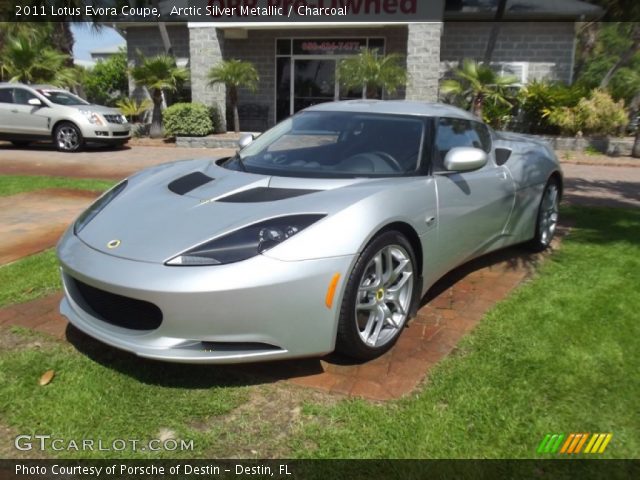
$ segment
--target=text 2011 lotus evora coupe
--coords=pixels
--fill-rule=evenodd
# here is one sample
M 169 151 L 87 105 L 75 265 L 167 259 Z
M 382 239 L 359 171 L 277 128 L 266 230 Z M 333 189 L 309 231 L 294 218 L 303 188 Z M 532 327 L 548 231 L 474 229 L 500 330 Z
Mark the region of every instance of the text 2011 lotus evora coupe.
M 523 136 L 495 132 L 469 113 L 449 106 L 405 101 L 362 101 L 318 104 L 288 119 L 254 139 L 244 138 L 242 149 L 232 158 L 190 160 L 161 165 L 133 175 L 103 195 L 76 220 L 57 245 L 65 292 L 60 311 L 79 329 L 105 343 L 144 357 L 178 362 L 227 363 L 321 355 L 336 350 L 364 360 L 382 354 L 394 344 L 427 289 L 447 271 L 472 258 L 509 245 L 526 242 L 540 250 L 549 245 L 557 223 L 563 175 L 554 153 L 544 144 Z

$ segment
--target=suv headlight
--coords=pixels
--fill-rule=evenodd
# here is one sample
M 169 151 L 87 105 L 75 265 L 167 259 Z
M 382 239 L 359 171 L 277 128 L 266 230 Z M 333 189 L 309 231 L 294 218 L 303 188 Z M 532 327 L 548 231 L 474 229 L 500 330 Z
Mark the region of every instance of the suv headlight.
M 275 218 L 250 225 L 220 237 L 197 246 L 177 256 L 166 262 L 167 265 L 180 266 L 215 265 L 238 262 L 253 257 L 270 249 L 290 238 L 327 215 L 321 214 L 304 214 Z
M 90 110 L 79 110 L 86 118 L 91 124 L 100 125 L 105 125 L 105 123 L 100 115 L 96 112 L 94 112 Z
M 124 181 L 115 186 L 106 192 L 100 197 L 88 208 L 80 215 L 74 224 L 74 233 L 77 235 L 87 224 L 119 194 L 126 188 L 128 181 L 124 179 Z

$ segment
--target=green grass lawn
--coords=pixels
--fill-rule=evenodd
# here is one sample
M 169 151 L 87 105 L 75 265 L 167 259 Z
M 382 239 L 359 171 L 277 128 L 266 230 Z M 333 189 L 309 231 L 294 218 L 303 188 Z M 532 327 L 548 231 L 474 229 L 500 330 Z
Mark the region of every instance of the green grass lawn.
M 563 244 L 562 249 L 547 260 L 534 280 L 523 286 L 489 312 L 476 330 L 462 341 L 458 352 L 438 365 L 419 394 L 401 401 L 380 406 L 360 401 L 346 401 L 333 408 L 307 404 L 306 410 L 313 417 L 297 440 L 296 455 L 303 457 L 397 457 L 401 458 L 536 457 L 535 450 L 546 433 L 612 432 L 614 436 L 604 456 L 611 458 L 640 457 L 639 401 L 640 395 L 640 325 L 638 314 L 640 310 L 640 211 L 609 209 L 572 209 L 568 212 L 576 221 L 576 227 Z
M 35 299 L 54 292 L 62 288 L 55 251 L 51 249 L 25 258 L 7 265 L 0 266 L 0 301 L 0 307 L 15 303 L 20 303 Z
M 0 196 L 8 196 L 20 193 L 50 188 L 66 188 L 95 191 L 103 191 L 113 186 L 115 182 L 107 180 L 85 179 L 78 179 L 63 177 L 39 176 L 25 176 L 3 175 L 0 178 Z
M 536 448 L 546 433 L 613 432 L 613 438 L 603 458 L 639 457 L 638 399 L 640 395 L 640 323 L 637 316 L 640 311 L 640 210 L 571 208 L 562 211 L 575 219 L 575 228 L 559 250 L 546 260 L 536 276 L 491 310 L 472 334 L 463 339 L 457 351 L 435 367 L 417 394 L 381 405 L 353 399 L 335 402 L 305 401 L 297 426 L 286 440 L 285 456 L 359 458 L 537 457 Z M 273 417 L 247 407 L 247 392 L 256 388 L 230 383 L 222 368 L 159 365 L 128 356 L 108 355 L 96 362 L 90 348 L 81 352 L 66 344 L 56 344 L 0 350 L 0 423 L 19 433 L 45 432 L 68 438 L 154 438 L 162 427 L 171 429 L 181 438 L 195 438 L 196 450 L 186 456 L 223 455 L 270 439 L 263 432 L 278 431 Z M 34 257 L 0 268 L 3 302 L 32 285 L 34 292 L 49 288 L 55 264 L 46 252 L 38 264 L 28 264 Z M 37 378 L 50 367 L 58 372 L 53 382 L 44 388 L 37 385 Z M 93 452 L 93 456 L 138 457 L 142 454 Z M 242 415 L 218 417 L 244 403 Z M 265 425 L 264 429 L 249 430 L 252 420 Z M 27 277 L 22 287 L 12 285 L 18 277 Z

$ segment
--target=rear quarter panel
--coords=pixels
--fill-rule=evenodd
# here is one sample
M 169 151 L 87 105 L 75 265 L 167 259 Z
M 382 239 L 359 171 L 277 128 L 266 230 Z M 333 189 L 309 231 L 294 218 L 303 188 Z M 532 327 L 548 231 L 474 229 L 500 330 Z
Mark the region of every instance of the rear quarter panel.
M 496 134 L 495 148 L 505 148 L 511 150 L 511 155 L 505 165 L 511 173 L 516 185 L 514 211 L 507 229 L 511 233 L 512 243 L 519 243 L 529 240 L 534 237 L 536 220 L 539 206 L 544 188 L 550 177 L 557 172 L 562 176 L 560 164 L 555 154 L 548 144 L 533 137 L 513 133 L 501 132 Z

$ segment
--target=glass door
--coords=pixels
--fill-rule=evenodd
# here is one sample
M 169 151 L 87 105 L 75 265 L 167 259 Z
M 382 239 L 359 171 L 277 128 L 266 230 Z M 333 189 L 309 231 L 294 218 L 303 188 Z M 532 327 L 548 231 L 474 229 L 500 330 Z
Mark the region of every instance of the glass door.
M 336 59 L 294 59 L 294 69 L 293 76 L 294 80 L 293 93 L 293 113 L 313 105 L 326 102 L 334 101 L 337 96 L 336 73 Z

